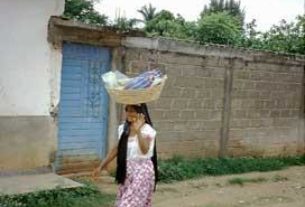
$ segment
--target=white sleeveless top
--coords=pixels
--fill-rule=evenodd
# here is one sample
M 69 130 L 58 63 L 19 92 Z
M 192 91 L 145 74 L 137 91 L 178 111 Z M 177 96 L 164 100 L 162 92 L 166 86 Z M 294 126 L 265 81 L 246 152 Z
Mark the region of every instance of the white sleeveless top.
M 156 132 L 149 124 L 144 124 L 141 128 L 142 139 L 143 138 L 148 139 L 150 140 L 149 149 L 147 153 L 145 154 L 142 153 L 138 143 L 138 139 L 137 135 L 131 136 L 128 138 L 127 151 L 127 160 L 138 159 L 147 159 L 152 157 L 153 155 L 153 151 L 155 142 Z M 119 140 L 123 132 L 124 124 L 121 124 L 118 128 L 118 138 Z

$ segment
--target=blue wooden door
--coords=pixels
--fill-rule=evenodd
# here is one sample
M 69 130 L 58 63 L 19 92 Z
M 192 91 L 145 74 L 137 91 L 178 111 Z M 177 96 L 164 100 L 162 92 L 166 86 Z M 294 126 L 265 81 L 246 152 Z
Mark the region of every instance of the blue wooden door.
M 67 173 L 91 170 L 94 165 L 105 156 L 108 118 L 108 96 L 105 89 L 101 83 L 101 74 L 109 70 L 111 58 L 109 49 L 96 46 L 72 43 L 64 43 L 63 48 L 62 70 L 61 77 L 61 84 L 58 125 L 59 129 L 58 134 L 58 148 L 55 165 L 58 173 Z

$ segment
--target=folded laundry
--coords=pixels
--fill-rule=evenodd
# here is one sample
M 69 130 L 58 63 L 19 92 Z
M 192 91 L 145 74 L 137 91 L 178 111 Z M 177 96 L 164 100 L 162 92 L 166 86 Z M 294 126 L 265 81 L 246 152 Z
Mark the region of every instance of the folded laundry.
M 151 87 L 155 80 L 155 79 L 163 77 L 162 76 L 162 72 L 159 70 L 155 69 L 153 70 L 144 72 L 133 78 L 129 81 L 126 84 L 124 88 L 125 89 L 138 89 Z

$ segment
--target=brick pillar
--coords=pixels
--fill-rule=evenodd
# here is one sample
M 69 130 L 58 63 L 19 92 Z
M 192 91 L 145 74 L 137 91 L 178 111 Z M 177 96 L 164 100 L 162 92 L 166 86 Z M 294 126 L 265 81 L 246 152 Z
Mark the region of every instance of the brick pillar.
M 233 59 L 230 59 L 229 62 L 228 67 L 225 68 L 224 87 L 224 104 L 222 116 L 222 121 L 220 141 L 219 156 L 220 157 L 226 156 L 227 154 L 227 146 L 229 135 L 230 112 L 231 110 L 231 98 L 233 78 Z

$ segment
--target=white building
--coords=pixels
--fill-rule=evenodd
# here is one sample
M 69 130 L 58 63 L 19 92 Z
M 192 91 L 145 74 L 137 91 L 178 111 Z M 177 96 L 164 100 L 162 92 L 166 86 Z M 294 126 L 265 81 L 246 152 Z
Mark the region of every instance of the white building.
M 49 165 L 50 159 L 50 154 L 54 153 L 57 143 L 54 127 L 55 123 L 50 114 L 53 105 L 57 103 L 59 90 L 58 83 L 59 78 L 54 78 L 54 76 L 58 76 L 61 65 L 61 55 L 60 51 L 56 51 L 47 40 L 48 30 L 48 23 L 51 16 L 56 15 L 61 15 L 64 10 L 64 0 L 30 0 L 26 1 L 20 0 L 2 0 L 0 3 L 0 39 L 1 43 L 0 52 L 0 97 L 1 101 L 0 108 L 0 171 L 5 170 L 12 170 L 28 168 L 34 168 Z

